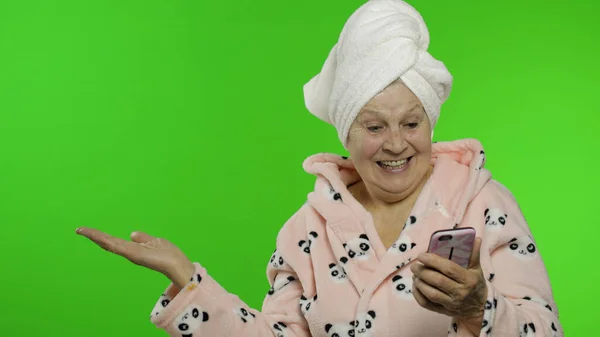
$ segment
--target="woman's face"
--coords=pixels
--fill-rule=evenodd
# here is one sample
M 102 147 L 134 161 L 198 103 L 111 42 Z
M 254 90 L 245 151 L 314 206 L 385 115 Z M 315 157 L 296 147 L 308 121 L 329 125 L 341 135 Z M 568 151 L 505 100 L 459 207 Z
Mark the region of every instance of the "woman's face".
M 429 169 L 431 157 L 431 133 L 430 122 L 419 99 L 402 82 L 394 82 L 380 93 L 374 97 L 361 109 L 349 132 L 347 147 L 358 172 L 369 192 L 388 202 L 392 202 L 402 200 L 412 193 L 420 184 Z

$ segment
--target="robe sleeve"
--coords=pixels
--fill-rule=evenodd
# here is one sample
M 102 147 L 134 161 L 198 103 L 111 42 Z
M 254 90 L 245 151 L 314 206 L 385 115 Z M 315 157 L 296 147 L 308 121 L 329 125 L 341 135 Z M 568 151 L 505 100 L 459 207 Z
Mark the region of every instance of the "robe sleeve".
M 195 262 L 195 272 L 188 284 L 181 291 L 173 283 L 169 284 L 154 306 L 150 316 L 151 322 L 171 336 L 176 337 L 193 337 L 234 336 L 263 337 L 269 336 L 284 337 L 311 337 L 308 325 L 300 309 L 300 300 L 303 290 L 295 268 L 289 262 L 294 259 L 294 254 L 298 254 L 294 244 L 286 241 L 288 229 L 303 225 L 302 209 L 289 219 L 278 236 L 276 248 L 268 262 L 267 275 L 270 288 L 264 299 L 261 311 L 251 308 L 236 295 L 230 293 L 215 280 L 200 263 Z
M 518 204 L 508 189 L 492 179 L 482 190 L 469 205 L 461 227 L 469 226 L 477 228 L 478 236 L 482 236 L 482 243 L 480 260 L 488 290 L 488 296 L 485 306 L 483 323 L 478 337 L 496 336 L 509 337 L 560 337 L 564 335 L 546 268 L 535 240 Z M 458 320 L 452 319 L 450 327 L 450 335 L 465 337 L 475 336 Z

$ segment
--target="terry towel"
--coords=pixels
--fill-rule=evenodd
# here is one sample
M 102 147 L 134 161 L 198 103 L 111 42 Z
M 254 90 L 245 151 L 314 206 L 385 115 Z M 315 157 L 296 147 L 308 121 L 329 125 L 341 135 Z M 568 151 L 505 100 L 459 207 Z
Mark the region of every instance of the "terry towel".
M 440 107 L 447 99 L 450 93 L 453 79 L 451 74 L 442 62 L 433 58 L 428 52 L 429 42 L 429 32 L 422 17 L 412 6 L 401 0 L 370 0 L 355 11 L 344 25 L 338 41 L 331 50 L 320 72 L 304 85 L 305 104 L 308 110 L 322 120 L 334 126 L 337 130 L 339 139 L 345 147 L 350 127 L 359 112 L 368 101 L 398 78 L 420 99 L 429 118 L 433 129 L 439 117 Z

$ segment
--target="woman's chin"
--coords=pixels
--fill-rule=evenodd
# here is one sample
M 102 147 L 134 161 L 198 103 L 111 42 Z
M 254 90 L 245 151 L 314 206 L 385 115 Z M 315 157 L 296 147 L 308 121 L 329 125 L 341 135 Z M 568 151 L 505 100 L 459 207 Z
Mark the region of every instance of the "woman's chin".
M 418 168 L 419 168 L 414 157 L 404 167 L 396 169 L 387 169 L 383 168 L 379 165 L 377 165 L 378 172 L 376 185 L 381 192 L 382 198 L 384 195 L 386 200 L 393 199 L 397 201 L 407 197 L 418 188 L 422 179 L 427 176 L 428 167 L 424 169 L 424 175 L 417 174 Z

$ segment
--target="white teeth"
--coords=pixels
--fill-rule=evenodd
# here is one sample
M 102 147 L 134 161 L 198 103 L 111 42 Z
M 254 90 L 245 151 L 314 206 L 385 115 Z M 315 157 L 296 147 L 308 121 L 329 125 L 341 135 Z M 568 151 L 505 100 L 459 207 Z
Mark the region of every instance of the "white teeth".
M 404 165 L 407 161 L 406 159 L 402 159 L 404 160 L 394 161 L 381 161 L 380 163 L 383 165 L 387 166 L 396 167 Z

